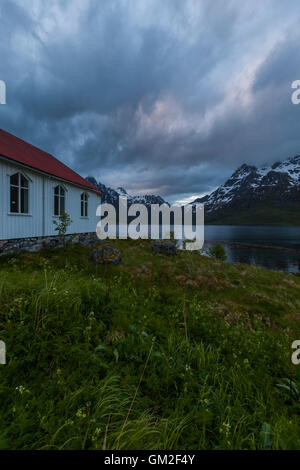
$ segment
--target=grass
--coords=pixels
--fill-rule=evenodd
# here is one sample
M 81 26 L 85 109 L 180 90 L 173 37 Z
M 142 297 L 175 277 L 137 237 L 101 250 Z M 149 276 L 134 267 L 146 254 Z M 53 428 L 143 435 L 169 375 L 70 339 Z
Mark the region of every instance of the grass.
M 291 366 L 291 342 L 300 338 L 300 277 L 249 266 L 227 264 L 190 252 L 181 252 L 172 258 L 153 253 L 148 241 L 116 241 L 110 243 L 122 250 L 122 263 L 118 266 L 95 266 L 89 259 L 90 249 L 77 245 L 53 251 L 0 257 L 0 339 L 6 342 L 8 364 L 0 366 L 0 449 L 300 449 L 300 366 Z

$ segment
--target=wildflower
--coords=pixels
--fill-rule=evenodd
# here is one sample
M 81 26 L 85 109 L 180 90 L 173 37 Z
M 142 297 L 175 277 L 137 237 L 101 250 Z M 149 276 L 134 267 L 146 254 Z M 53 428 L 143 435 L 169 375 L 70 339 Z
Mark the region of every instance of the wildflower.
M 220 434 L 224 434 L 226 438 L 228 438 L 231 427 L 231 425 L 229 423 L 223 422 L 220 428 L 219 429 Z
M 99 428 L 97 427 L 94 432 L 92 438 L 92 440 L 93 442 L 97 440 L 97 439 L 101 433 L 101 428 Z
M 76 417 L 81 418 L 86 418 L 87 415 L 86 414 L 84 411 L 84 409 L 78 409 L 78 411 L 76 413 Z
M 21 386 L 18 386 L 15 388 L 16 390 L 17 391 L 22 395 L 26 390 L 24 386 L 23 385 L 19 385 Z

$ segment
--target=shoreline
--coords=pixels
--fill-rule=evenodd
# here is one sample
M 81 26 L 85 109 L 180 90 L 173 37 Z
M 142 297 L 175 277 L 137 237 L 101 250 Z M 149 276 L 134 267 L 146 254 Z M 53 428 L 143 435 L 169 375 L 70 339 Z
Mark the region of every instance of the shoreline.
M 287 251 L 295 253 L 300 254 L 300 249 L 274 245 L 268 245 L 243 242 L 236 242 L 217 240 L 206 240 L 205 243 L 221 243 L 221 244 L 235 247 L 240 248 L 246 247 L 250 248 L 271 249 Z

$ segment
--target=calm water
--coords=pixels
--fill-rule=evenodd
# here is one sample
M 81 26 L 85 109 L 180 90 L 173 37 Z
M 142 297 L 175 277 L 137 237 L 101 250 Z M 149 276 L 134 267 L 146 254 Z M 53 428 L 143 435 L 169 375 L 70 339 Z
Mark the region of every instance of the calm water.
M 204 250 L 206 250 L 217 241 L 224 242 L 228 262 L 235 263 L 253 264 L 271 269 L 280 270 L 290 272 L 300 272 L 300 227 L 277 227 L 255 226 L 205 226 L 205 241 Z
M 204 253 L 208 251 L 209 247 L 213 245 L 218 241 L 224 244 L 227 256 L 227 262 L 235 263 L 252 264 L 271 269 L 284 271 L 293 273 L 300 272 L 300 227 L 240 226 L 213 226 L 205 225 L 205 236 Z M 117 234 L 120 228 L 116 226 Z M 171 226 L 171 232 L 175 228 Z M 149 229 L 149 238 L 150 236 L 150 227 Z

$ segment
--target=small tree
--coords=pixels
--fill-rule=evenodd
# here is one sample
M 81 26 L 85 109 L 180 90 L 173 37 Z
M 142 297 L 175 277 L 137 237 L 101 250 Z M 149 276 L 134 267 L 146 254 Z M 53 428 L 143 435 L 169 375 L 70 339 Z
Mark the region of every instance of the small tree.
M 58 219 L 53 221 L 53 224 L 56 225 L 55 231 L 57 231 L 60 237 L 62 237 L 65 245 L 65 237 L 67 230 L 68 226 L 73 222 L 70 217 L 68 213 L 64 212 L 62 212 Z
M 217 243 L 217 244 L 210 248 L 209 251 L 210 256 L 211 256 L 219 260 L 224 261 L 228 258 L 227 257 L 225 249 L 220 243 Z

